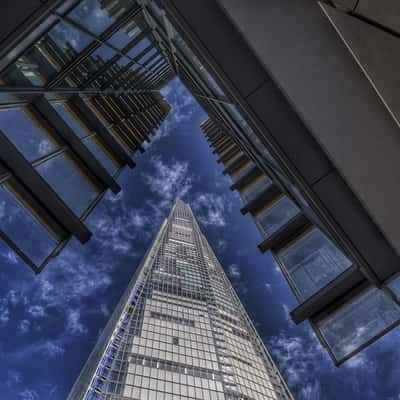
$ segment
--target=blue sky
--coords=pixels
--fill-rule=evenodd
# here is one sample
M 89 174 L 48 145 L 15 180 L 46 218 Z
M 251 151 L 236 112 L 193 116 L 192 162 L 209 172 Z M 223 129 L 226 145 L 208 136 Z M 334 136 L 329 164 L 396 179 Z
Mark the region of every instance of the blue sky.
M 297 399 L 301 400 L 372 399 L 400 400 L 399 330 L 395 330 L 355 358 L 339 368 L 334 367 L 307 324 L 296 326 L 290 321 L 289 312 L 297 304 L 270 254 L 260 254 L 256 245 L 262 240 L 250 217 L 240 215 L 242 204 L 238 195 L 229 190 L 230 180 L 222 175 L 222 166 L 218 164 L 199 127 L 206 116 L 183 86 L 176 80 L 163 90 L 173 109 L 146 152 L 136 157 L 137 166 L 134 170 L 127 169 L 120 175 L 119 182 L 123 190 L 118 196 L 109 193 L 89 218 L 88 224 L 93 233 L 93 239 L 83 246 L 73 240 L 58 258 L 51 262 L 40 275 L 36 276 L 5 247 L 0 247 L 1 270 L 0 307 L 0 398 L 10 400 L 64 400 L 146 249 L 178 196 L 190 203 L 205 234 L 227 272 L 241 299 Z

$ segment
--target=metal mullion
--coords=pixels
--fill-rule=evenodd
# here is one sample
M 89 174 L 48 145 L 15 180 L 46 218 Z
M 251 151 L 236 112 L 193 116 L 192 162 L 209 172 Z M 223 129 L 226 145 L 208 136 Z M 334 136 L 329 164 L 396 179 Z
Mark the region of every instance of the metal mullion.
M 156 79 L 158 76 L 158 74 L 166 68 L 170 68 L 168 63 L 164 61 L 166 60 L 164 59 L 162 59 L 163 63 L 162 63 L 152 70 L 152 74 L 145 74 L 141 75 L 141 76 L 137 83 L 139 84 L 148 80 Z
M 150 81 L 151 82 L 146 83 L 146 84 L 145 88 L 149 88 L 148 89 L 157 87 L 161 82 L 165 81 L 168 76 L 171 75 L 172 71 L 171 72 L 169 65 L 167 70 L 162 74 L 164 75 L 159 76 L 158 79 Z
M 102 45 L 107 46 L 121 56 L 126 57 L 140 66 L 143 67 L 141 63 L 138 62 L 133 58 L 123 53 L 121 50 L 107 42 L 108 37 L 98 36 L 94 34 L 89 30 L 74 21 L 67 16 L 63 16 L 55 12 L 52 12 L 52 16 L 53 15 L 60 20 L 72 26 L 76 29 L 91 37 L 93 40 L 79 55 L 61 70 L 55 78 L 50 82 L 48 86 L 50 87 L 54 85 L 64 78 L 70 72 L 83 60 L 90 56 L 91 53 Z
M 93 128 L 94 131 L 110 154 L 116 159 L 118 163 L 123 165 L 128 164 L 131 168 L 135 165 L 125 150 L 106 128 L 101 121 L 93 112 L 81 98 L 78 96 L 69 100 L 68 104 L 72 109 L 84 123 Z M 85 137 L 91 137 L 89 135 Z
M 36 167 L 53 158 L 69 150 L 69 147 L 67 146 L 62 146 L 62 147 L 46 155 L 39 158 L 32 162 L 31 163 L 32 167 L 36 168 Z

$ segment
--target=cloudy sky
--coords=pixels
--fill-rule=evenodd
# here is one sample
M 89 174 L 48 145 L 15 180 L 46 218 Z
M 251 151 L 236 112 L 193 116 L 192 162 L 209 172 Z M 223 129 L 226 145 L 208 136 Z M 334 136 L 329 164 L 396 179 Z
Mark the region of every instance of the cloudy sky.
M 262 255 L 256 248 L 261 238 L 249 216 L 240 215 L 241 202 L 237 194 L 229 191 L 230 181 L 221 174 L 222 169 L 205 140 L 199 125 L 206 115 L 178 81 L 173 81 L 163 92 L 174 108 L 146 152 L 136 157 L 137 168 L 125 170 L 118 179 L 123 191 L 117 197 L 109 193 L 88 220 L 94 238 L 84 246 L 72 241 L 58 258 L 48 265 L 40 275 L 36 276 L 4 247 L 0 247 L 1 270 L 0 307 L 0 398 L 10 400 L 61 400 L 65 398 L 140 260 L 177 197 L 190 203 L 209 241 L 227 272 L 245 306 L 297 399 L 301 400 L 400 399 L 399 331 L 395 330 L 339 369 L 333 365 L 306 323 L 296 327 L 290 320 L 289 311 L 297 305 L 288 287 L 269 254 Z

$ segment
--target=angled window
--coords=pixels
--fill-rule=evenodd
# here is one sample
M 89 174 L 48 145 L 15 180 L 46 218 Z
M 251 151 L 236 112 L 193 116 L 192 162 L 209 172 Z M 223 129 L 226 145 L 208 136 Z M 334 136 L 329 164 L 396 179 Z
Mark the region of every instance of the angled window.
M 314 228 L 304 234 L 278 253 L 278 257 L 286 273 L 289 275 L 290 279 L 301 299 L 304 300 L 310 297 L 329 283 L 344 271 L 351 266 L 350 260 L 346 258 L 344 254 L 336 248 L 332 242 L 318 228 Z
M 331 352 L 338 363 L 348 358 L 376 339 L 388 329 L 393 328 L 400 320 L 400 307 L 384 292 L 376 288 L 371 288 L 366 290 L 357 297 L 344 305 L 328 316 L 316 323 L 330 349 Z
M 296 216 L 300 211 L 298 207 L 286 196 L 282 196 L 274 203 L 267 208 L 267 209 L 256 215 L 256 220 L 262 231 L 265 236 L 270 236 L 281 228 Z

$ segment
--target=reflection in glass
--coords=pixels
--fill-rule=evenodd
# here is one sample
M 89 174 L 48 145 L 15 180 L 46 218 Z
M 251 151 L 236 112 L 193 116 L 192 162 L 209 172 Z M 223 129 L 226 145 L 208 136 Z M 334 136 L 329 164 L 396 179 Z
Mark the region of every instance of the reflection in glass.
M 146 37 L 137 43 L 128 53 L 128 56 L 132 58 L 134 58 L 138 56 L 142 51 L 149 47 L 151 43 L 149 39 Z
M 76 215 L 81 216 L 93 200 L 96 198 L 98 191 L 78 167 L 74 164 L 71 156 L 65 152 L 53 158 L 52 158 L 41 164 L 37 168 L 38 173 L 43 177 L 52 188 L 71 209 Z
M 262 192 L 268 187 L 272 184 L 272 182 L 270 178 L 264 175 L 263 177 L 255 182 L 251 186 L 244 188 L 245 189 L 240 192 L 240 194 L 242 198 L 245 203 L 249 203 L 253 200 Z
M 351 266 L 351 262 L 333 244 L 318 228 L 314 228 L 313 230 L 297 240 L 286 249 L 278 253 L 278 255 L 285 269 L 292 279 L 299 293 L 304 300 L 308 298 L 329 283 L 345 270 Z
M 24 156 L 29 161 L 33 161 L 57 149 L 58 146 L 52 141 L 50 139 L 44 131 L 39 128 L 37 124 L 33 121 L 25 111 L 21 109 L 7 109 L 3 110 L 0 110 L 0 129 Z
M 102 144 L 97 141 L 95 136 L 87 138 L 83 141 L 86 146 L 96 158 L 112 176 L 114 174 L 117 168 L 116 164 L 112 161 L 111 156 L 107 154 L 102 145 Z
M 61 53 L 61 55 L 69 61 L 76 57 L 92 40 L 91 37 L 78 30 L 67 24 L 61 21 L 50 30 L 46 36 L 45 41 L 50 45 L 56 46 L 55 50 L 59 50 Z
M 122 49 L 135 39 L 137 38 L 139 34 L 143 31 L 145 24 L 142 17 L 139 17 L 129 21 L 126 25 L 111 36 L 107 41 L 114 46 L 120 49 Z
M 65 104 L 61 103 L 52 103 L 53 107 L 64 120 L 71 128 L 77 136 L 82 137 L 87 136 L 89 133 L 77 120 L 67 108 Z
M 299 209 L 288 197 L 284 196 L 270 208 L 257 215 L 257 220 L 262 228 L 265 235 L 268 236 L 276 232 L 283 226 L 299 213 Z
M 100 4 L 99 0 L 82 0 L 68 15 L 69 19 L 70 18 L 80 25 L 86 28 L 98 36 L 114 22 L 115 18 L 111 13 Z
M 157 53 L 157 49 L 156 48 L 152 48 L 142 57 L 137 61 L 143 64 L 148 60 L 155 54 Z
M 1 229 L 20 249 L 26 255 L 36 264 L 40 264 L 51 252 L 57 244 L 55 239 L 33 216 L 21 203 L 10 189 L 3 185 L 0 188 L 0 209 Z
M 399 306 L 395 303 L 381 290 L 374 288 L 366 291 L 353 301 L 343 306 L 317 324 L 335 357 L 339 361 L 379 334 L 389 326 L 399 320 L 400 316 L 400 311 Z

